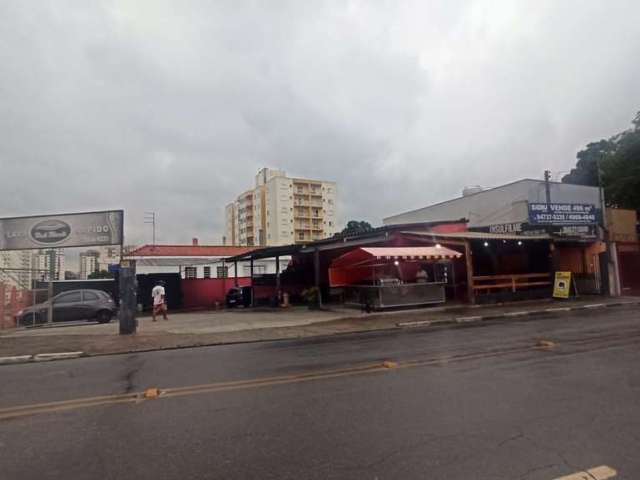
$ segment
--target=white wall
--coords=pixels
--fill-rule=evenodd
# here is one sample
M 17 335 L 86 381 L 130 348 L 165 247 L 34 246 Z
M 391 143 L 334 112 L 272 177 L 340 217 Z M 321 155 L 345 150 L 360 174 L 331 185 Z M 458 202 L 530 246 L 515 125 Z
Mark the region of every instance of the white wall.
M 166 273 L 181 273 L 183 278 L 185 278 L 185 267 L 174 266 L 168 265 L 164 266 L 144 265 L 138 263 L 136 266 L 136 274 L 143 274 Z M 275 259 L 254 260 L 254 274 L 258 274 L 262 273 L 271 274 L 276 273 L 276 268 Z M 196 269 L 196 278 L 204 278 L 204 271 L 205 267 L 210 267 L 211 278 L 217 278 L 217 267 L 223 267 L 222 261 L 218 263 L 214 263 L 202 265 L 193 265 Z M 250 262 L 238 262 L 238 277 L 248 276 L 250 271 Z M 287 268 L 290 257 L 280 257 L 280 272 Z M 234 263 L 225 263 L 224 266 L 228 268 L 228 277 L 235 277 Z M 183 262 L 188 266 L 188 260 Z

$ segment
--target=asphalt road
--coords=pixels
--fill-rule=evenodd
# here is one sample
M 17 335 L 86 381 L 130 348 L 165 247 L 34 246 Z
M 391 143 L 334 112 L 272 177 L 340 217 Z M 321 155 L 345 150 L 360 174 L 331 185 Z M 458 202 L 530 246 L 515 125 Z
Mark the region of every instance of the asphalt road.
M 39 364 L 0 366 L 0 480 L 87 479 L 489 479 L 554 479 L 603 464 L 617 471 L 616 479 L 640 479 L 640 309 L 609 309 L 540 319 L 447 328 L 432 328 L 323 338 L 100 357 Z M 144 399 L 139 393 L 150 387 L 161 388 L 161 397 Z M 58 402 L 38 408 L 33 404 Z

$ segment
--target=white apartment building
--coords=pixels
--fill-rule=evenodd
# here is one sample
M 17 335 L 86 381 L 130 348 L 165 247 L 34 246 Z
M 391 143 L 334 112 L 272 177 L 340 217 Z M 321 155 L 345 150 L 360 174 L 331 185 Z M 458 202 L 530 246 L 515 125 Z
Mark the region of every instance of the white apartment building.
M 41 249 L 32 254 L 32 268 L 34 272 L 34 279 L 49 279 L 49 273 L 51 270 L 51 264 L 53 261 L 53 272 L 54 276 L 53 280 L 64 280 L 65 272 L 65 254 L 63 249 L 56 249 L 50 250 Z
M 32 252 L 29 250 L 18 250 L 14 251 L 0 251 L 0 281 L 10 288 L 14 286 L 19 289 L 30 289 L 32 278 L 37 278 L 32 271 L 31 260 Z
M 337 194 L 335 182 L 287 177 L 284 171 L 264 168 L 257 173 L 255 180 L 255 188 L 242 193 L 236 201 L 226 206 L 226 241 L 243 246 L 273 246 L 297 243 L 305 243 L 333 236 L 337 232 L 336 217 L 336 202 Z
M 107 246 L 103 247 L 98 247 L 79 253 L 79 279 L 87 279 L 91 273 L 101 271 L 108 271 L 110 266 L 119 264 L 120 260 L 120 246 Z
M 79 279 L 84 280 L 88 279 L 89 275 L 98 271 L 99 269 L 98 263 L 98 259 L 100 254 L 97 250 L 90 250 L 79 253 Z

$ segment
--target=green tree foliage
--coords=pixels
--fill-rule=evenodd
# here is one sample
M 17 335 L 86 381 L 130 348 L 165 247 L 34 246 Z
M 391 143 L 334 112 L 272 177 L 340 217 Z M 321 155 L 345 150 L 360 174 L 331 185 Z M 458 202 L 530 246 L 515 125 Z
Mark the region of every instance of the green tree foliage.
M 609 139 L 587 144 L 586 148 L 577 153 L 578 162 L 573 170 L 561 180 L 565 183 L 598 186 L 598 164 L 600 169 L 602 184 L 604 188 L 607 204 L 614 207 L 640 210 L 640 111 L 632 122 L 633 127 L 618 134 Z
M 368 232 L 373 230 L 371 224 L 365 221 L 358 221 L 352 220 L 347 223 L 346 227 L 342 230 L 341 235 L 355 235 Z
M 106 270 L 101 270 L 94 272 L 90 273 L 87 277 L 89 279 L 103 279 L 114 278 L 114 275 L 110 272 Z

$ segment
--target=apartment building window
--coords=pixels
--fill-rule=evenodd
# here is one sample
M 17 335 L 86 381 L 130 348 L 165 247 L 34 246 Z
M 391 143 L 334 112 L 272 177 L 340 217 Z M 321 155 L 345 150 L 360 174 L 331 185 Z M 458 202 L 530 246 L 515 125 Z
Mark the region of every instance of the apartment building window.
M 228 273 L 229 267 L 225 266 L 220 266 L 216 267 L 216 274 L 218 278 L 228 278 Z
M 197 268 L 195 267 L 185 267 L 184 271 L 185 279 L 193 279 L 197 278 Z
M 203 277 L 206 278 L 211 278 L 211 267 L 209 266 L 205 266 L 203 269 Z
M 304 240 L 304 234 L 303 232 L 299 232 L 298 236 L 299 240 Z

